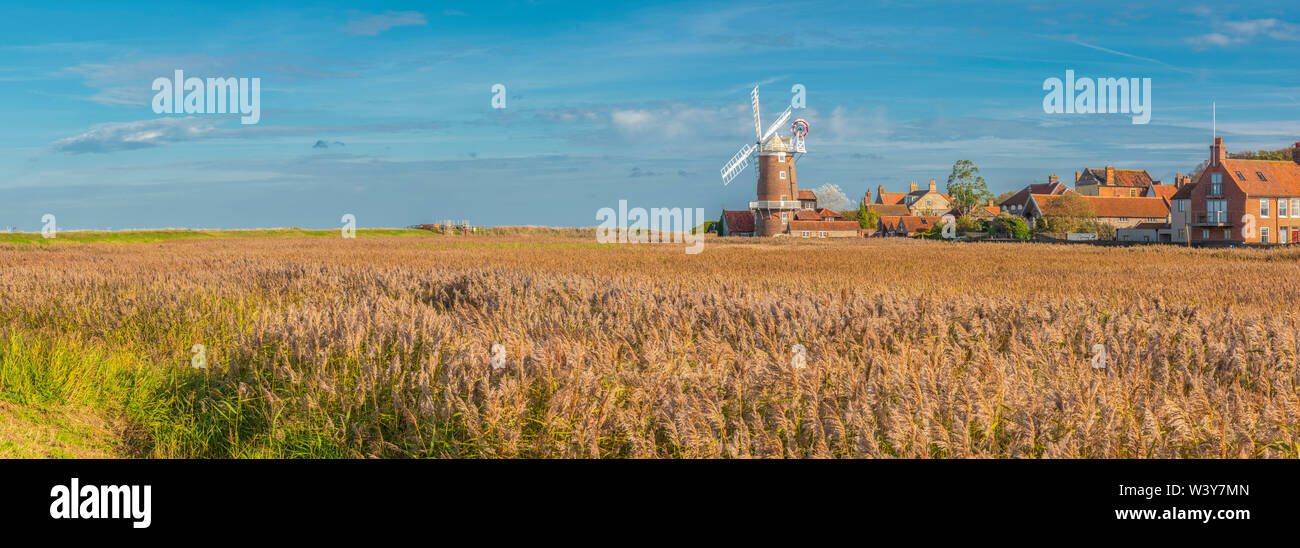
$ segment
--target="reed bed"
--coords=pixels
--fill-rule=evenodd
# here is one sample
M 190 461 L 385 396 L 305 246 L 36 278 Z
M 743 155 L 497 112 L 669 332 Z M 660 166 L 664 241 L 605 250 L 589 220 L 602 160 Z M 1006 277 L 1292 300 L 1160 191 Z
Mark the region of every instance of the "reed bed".
M 599 245 L 583 233 L 515 231 L 492 235 L 421 237 L 197 239 L 154 243 L 0 247 L 0 397 L 18 403 L 55 400 L 93 406 L 115 417 L 130 456 L 183 457 L 760 458 L 1297 458 L 1299 413 L 1300 295 L 1288 287 L 1300 274 L 1297 252 L 959 243 L 895 239 L 838 241 L 709 239 L 702 254 L 686 255 L 681 244 Z M 204 344 L 208 369 L 191 368 L 193 345 Z M 490 367 L 493 344 L 505 347 L 505 369 Z M 791 364 L 795 344 L 806 347 L 806 368 Z M 1105 346 L 1107 368 L 1092 367 L 1097 344 Z

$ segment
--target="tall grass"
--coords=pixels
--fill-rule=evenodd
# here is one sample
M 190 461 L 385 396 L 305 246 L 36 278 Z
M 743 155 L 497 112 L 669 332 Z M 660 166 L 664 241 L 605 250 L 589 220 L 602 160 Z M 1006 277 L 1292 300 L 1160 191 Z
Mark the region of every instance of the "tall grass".
M 1295 322 L 1300 296 L 1276 289 L 1300 272 L 1289 251 L 1219 251 L 1166 248 L 1118 249 L 909 241 L 795 242 L 710 240 L 700 255 L 685 255 L 681 245 L 594 246 L 586 236 L 523 233 L 427 238 L 260 238 L 175 241 L 163 246 L 94 244 L 0 249 L 0 397 L 21 402 L 36 398 L 66 398 L 122 416 L 135 455 L 194 457 L 984 457 L 1033 458 L 1297 457 L 1300 337 Z M 488 364 L 494 342 L 507 348 L 507 368 L 497 371 Z M 792 368 L 789 351 L 796 342 L 809 350 L 807 368 Z M 1102 371 L 1090 366 L 1093 344 L 1105 345 L 1110 365 Z M 207 347 L 208 370 L 190 368 L 192 345 Z

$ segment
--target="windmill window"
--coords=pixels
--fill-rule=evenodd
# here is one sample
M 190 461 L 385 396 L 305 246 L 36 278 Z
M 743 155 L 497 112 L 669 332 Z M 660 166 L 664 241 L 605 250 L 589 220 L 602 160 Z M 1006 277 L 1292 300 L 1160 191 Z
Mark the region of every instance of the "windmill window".
M 787 175 L 785 171 L 781 171 L 779 177 L 779 178 L 783 180 L 787 178 Z

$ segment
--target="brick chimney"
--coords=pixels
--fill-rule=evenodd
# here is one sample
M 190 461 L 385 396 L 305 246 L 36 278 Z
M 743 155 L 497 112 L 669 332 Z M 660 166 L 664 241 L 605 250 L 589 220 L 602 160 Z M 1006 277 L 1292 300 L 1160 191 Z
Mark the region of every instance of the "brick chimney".
M 1180 173 L 1176 173 L 1174 184 L 1176 188 L 1181 188 L 1183 181 L 1183 175 Z
M 1048 183 L 1058 183 L 1059 181 L 1058 177 L 1057 176 L 1053 174 L 1054 175 L 1049 175 Z
M 1113 185 L 1115 182 L 1115 169 L 1111 166 L 1106 166 L 1106 177 L 1105 184 L 1109 185 Z
M 1211 165 L 1219 165 L 1220 161 L 1226 158 L 1226 150 L 1224 147 L 1222 138 L 1216 137 L 1214 143 L 1211 147 Z
M 1292 157 L 1294 162 L 1300 164 L 1300 142 L 1296 142 L 1295 146 L 1292 150 Z
M 928 189 L 931 193 L 936 191 L 936 183 L 935 179 L 930 179 L 929 182 Z
M 1075 180 L 1076 184 L 1078 183 L 1081 177 L 1081 173 L 1080 171 L 1076 171 L 1075 174 Z
M 883 204 L 883 198 L 884 190 L 883 185 L 878 185 L 878 190 L 877 197 L 881 199 Z
M 915 192 L 918 188 L 917 184 L 915 180 L 911 180 L 910 185 L 910 192 Z
M 871 204 L 871 195 L 869 190 L 868 190 L 866 192 L 865 190 L 863 197 L 862 202 L 863 206 Z

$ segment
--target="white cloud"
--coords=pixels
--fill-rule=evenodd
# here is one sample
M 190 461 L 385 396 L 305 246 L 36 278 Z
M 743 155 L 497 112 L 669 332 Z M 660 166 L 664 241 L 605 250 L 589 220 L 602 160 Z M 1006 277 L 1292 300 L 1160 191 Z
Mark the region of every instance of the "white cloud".
M 408 26 L 427 26 L 426 16 L 420 12 L 412 11 L 386 11 L 382 14 L 372 15 L 350 21 L 342 28 L 347 34 L 365 36 L 375 36 L 395 27 Z
M 82 134 L 56 141 L 52 146 L 56 151 L 71 153 L 98 153 L 154 147 L 177 142 L 198 140 L 212 135 L 215 130 L 214 125 L 217 120 L 212 119 L 206 120 L 193 117 L 184 118 L 161 118 L 149 120 L 130 122 L 96 124 Z
M 1265 37 L 1283 41 L 1300 41 L 1300 25 L 1273 18 L 1232 21 L 1225 21 L 1218 23 L 1219 27 L 1215 32 L 1191 37 L 1184 39 L 1190 44 L 1203 48 L 1209 46 L 1225 47 L 1230 45 L 1250 42 L 1258 38 Z

